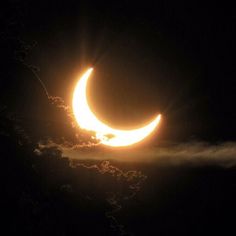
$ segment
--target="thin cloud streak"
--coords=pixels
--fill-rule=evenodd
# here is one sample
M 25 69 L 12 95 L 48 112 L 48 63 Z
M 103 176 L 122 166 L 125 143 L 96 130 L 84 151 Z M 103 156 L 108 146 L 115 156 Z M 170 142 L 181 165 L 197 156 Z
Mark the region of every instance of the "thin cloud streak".
M 222 166 L 227 167 L 236 166 L 236 142 L 226 142 L 215 145 L 210 144 L 201 142 L 195 142 L 193 143 L 186 143 L 178 144 L 167 147 L 162 147 L 138 148 L 135 150 L 107 150 L 100 148 L 95 148 L 86 151 L 82 148 L 67 148 L 62 146 L 58 147 L 62 150 L 63 155 L 73 159 L 81 160 L 85 159 L 102 160 L 112 160 L 124 162 L 156 162 L 162 164 L 179 165 L 183 164 L 196 165 L 207 165 L 209 164 Z

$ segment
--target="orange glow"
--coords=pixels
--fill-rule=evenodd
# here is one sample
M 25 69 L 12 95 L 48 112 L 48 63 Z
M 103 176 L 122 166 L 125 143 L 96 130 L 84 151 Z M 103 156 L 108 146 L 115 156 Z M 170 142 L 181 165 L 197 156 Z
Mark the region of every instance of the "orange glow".
M 78 82 L 76 86 L 74 91 L 72 104 L 73 108 L 73 112 L 76 120 L 78 124 L 81 128 L 87 130 L 96 132 L 96 137 L 102 144 L 115 147 L 128 146 L 136 143 L 141 141 L 149 135 L 156 128 L 160 121 L 161 115 L 159 115 L 153 120 L 148 124 L 138 129 L 126 130 L 115 129 L 110 127 L 99 120 L 95 115 L 90 108 L 88 103 L 86 94 L 87 84 L 89 78 L 94 68 L 89 68 L 83 75 Z

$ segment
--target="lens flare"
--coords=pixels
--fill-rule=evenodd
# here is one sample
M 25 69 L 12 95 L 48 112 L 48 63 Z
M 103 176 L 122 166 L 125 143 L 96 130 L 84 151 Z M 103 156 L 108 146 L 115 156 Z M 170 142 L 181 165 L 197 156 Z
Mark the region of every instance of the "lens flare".
M 158 115 L 156 118 L 146 125 L 142 127 L 137 129 L 127 130 L 114 129 L 105 124 L 97 118 L 90 108 L 88 103 L 86 94 L 87 84 L 89 78 L 94 68 L 89 68 L 83 75 L 79 80 L 76 86 L 74 91 L 72 103 L 73 111 L 75 118 L 80 128 L 91 131 L 94 131 L 96 134 L 96 138 L 103 144 L 109 146 L 117 147 L 128 146 L 136 143 L 141 141 L 149 135 L 156 128 L 160 121 L 162 115 Z

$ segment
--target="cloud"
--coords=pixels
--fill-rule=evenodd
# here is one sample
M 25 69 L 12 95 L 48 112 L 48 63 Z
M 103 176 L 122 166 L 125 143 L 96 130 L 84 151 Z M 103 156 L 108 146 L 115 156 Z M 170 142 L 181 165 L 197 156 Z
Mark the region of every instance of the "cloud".
M 225 142 L 217 144 L 211 144 L 203 142 L 192 142 L 188 143 L 174 144 L 166 146 L 142 147 L 144 148 L 139 147 L 135 149 L 112 149 L 107 149 L 101 146 L 93 146 L 93 148 L 87 148 L 80 145 L 76 146 L 56 145 L 62 151 L 63 155 L 76 160 L 113 160 L 123 162 L 155 162 L 160 164 L 179 165 L 217 165 L 225 167 L 230 167 L 236 165 L 236 142 Z M 44 147 L 57 144 L 51 142 L 47 144 L 46 143 Z
M 70 161 L 70 166 L 79 171 L 84 170 L 104 176 L 104 178 L 113 179 L 116 186 L 116 188 L 108 188 L 105 193 L 105 200 L 110 207 L 105 213 L 105 217 L 106 216 L 110 223 L 110 227 L 116 232 L 120 235 L 127 235 L 125 228 L 119 221 L 117 217 L 117 213 L 121 210 L 124 202 L 129 200 L 136 196 L 136 195 L 141 189 L 147 177 L 141 171 L 135 170 L 123 170 L 119 168 L 110 162 L 105 160 L 101 161 L 96 161 L 92 163 L 85 160 L 74 160 L 76 159 Z M 61 156 L 61 154 L 65 148 L 72 150 L 81 150 L 85 153 L 92 149 L 92 147 L 82 146 L 71 147 L 68 143 L 61 145 L 54 143 L 51 139 L 46 143 L 39 143 L 38 147 L 35 151 L 35 154 L 39 156 L 50 155 L 57 156 Z

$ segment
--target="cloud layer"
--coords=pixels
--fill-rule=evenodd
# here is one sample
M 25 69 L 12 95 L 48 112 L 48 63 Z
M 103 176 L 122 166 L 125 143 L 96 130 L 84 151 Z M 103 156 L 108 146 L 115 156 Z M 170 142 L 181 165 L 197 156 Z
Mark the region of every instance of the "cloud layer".
M 68 145 L 58 144 L 53 143 L 53 141 L 49 141 L 48 143 L 44 144 L 39 144 L 39 150 L 49 147 L 55 146 L 61 150 L 64 156 L 66 156 L 72 159 L 81 160 L 85 160 L 89 159 L 96 160 L 112 160 L 124 162 L 154 162 L 159 164 L 182 165 L 180 164 L 189 165 L 217 165 L 227 167 L 236 166 L 236 142 L 226 142 L 212 145 L 212 144 L 201 142 L 197 142 L 185 143 L 170 145 L 163 147 L 146 147 L 134 149 L 125 149 L 119 150 L 115 149 L 111 150 L 100 146 L 96 146 L 92 148 L 88 148 L 79 146 L 74 146 L 68 147 Z

